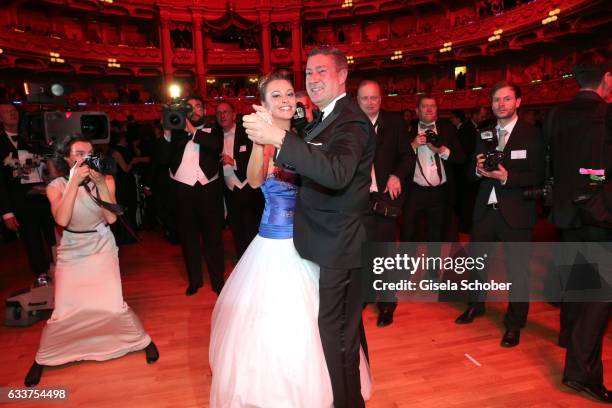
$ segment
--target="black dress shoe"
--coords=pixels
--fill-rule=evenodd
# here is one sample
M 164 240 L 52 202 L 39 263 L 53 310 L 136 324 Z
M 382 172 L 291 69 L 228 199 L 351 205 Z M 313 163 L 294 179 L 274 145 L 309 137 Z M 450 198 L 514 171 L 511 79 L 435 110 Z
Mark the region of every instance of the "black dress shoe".
M 506 331 L 502 338 L 501 342 L 501 346 L 509 348 L 510 347 L 514 347 L 518 345 L 520 341 L 520 330 L 506 330 Z
M 600 401 L 608 403 L 612 403 L 612 392 L 600 384 L 598 385 L 588 385 L 578 381 L 570 380 L 563 380 L 563 384 L 570 388 L 580 392 L 584 392 L 593 398 Z
M 393 321 L 393 311 L 389 310 L 381 310 L 379 314 L 377 321 L 377 326 L 380 327 L 384 327 L 390 325 Z
M 195 295 L 198 291 L 198 289 L 202 287 L 201 285 L 197 286 L 191 286 L 190 284 L 186 290 L 185 294 L 187 295 L 185 296 L 190 296 Z
M 44 367 L 43 365 L 39 365 L 38 363 L 34 362 L 27 374 L 24 383 L 26 387 L 31 387 L 36 385 L 39 383 Z
M 156 362 L 159 358 L 159 354 L 158 350 L 153 341 L 152 340 L 146 348 L 145 347 L 146 360 L 148 364 L 151 364 Z
M 472 323 L 475 317 L 481 316 L 485 314 L 485 307 L 469 306 L 466 311 L 456 318 L 455 323 L 458 324 L 467 324 Z

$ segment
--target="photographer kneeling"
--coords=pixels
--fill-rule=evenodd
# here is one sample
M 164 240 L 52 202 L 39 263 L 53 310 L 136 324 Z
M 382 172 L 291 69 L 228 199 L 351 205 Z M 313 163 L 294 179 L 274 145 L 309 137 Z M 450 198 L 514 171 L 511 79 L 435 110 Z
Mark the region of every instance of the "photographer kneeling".
M 108 209 L 116 205 L 114 180 L 112 176 L 102 174 L 89 167 L 92 163 L 104 168 L 97 159 L 91 158 L 93 146 L 89 139 L 75 135 L 56 148 L 56 164 L 68 177 L 58 177 L 47 186 L 47 194 L 56 223 L 65 228 L 58 250 L 58 258 L 56 267 L 55 308 L 43 331 L 39 348 L 34 362 L 25 379 L 25 386 L 33 386 L 39 382 L 44 366 L 55 366 L 82 360 L 92 360 L 101 361 L 119 357 L 133 351 L 145 349 L 147 362 L 155 362 L 159 356 L 158 351 L 136 315 L 123 300 L 117 246 L 108 224 L 116 221 L 117 215 Z

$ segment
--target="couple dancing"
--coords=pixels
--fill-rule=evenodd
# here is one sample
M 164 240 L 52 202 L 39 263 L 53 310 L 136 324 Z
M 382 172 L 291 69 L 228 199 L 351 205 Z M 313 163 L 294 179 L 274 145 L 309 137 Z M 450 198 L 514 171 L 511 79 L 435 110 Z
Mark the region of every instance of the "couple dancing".
M 367 210 L 375 136 L 369 120 L 344 92 L 349 67 L 343 53 L 335 48 L 323 47 L 310 51 L 306 69 L 306 88 L 313 102 L 320 107 L 323 117 L 315 119 L 307 128 L 304 141 L 289 131 L 296 104 L 294 91 L 288 76 L 281 72 L 274 72 L 260 80 L 259 89 L 263 107 L 256 107 L 257 112 L 244 117 L 244 125 L 254 144 L 247 172 L 251 186 L 260 186 L 266 200 L 259 232 L 237 265 L 219 297 L 213 313 L 209 357 L 213 375 L 210 402 L 211 407 L 354 408 L 364 407 L 371 388 L 368 365 L 360 345 L 361 312 L 363 303 L 361 291 L 361 247 L 366 239 L 361 217 Z M 299 174 L 301 186 L 295 185 Z

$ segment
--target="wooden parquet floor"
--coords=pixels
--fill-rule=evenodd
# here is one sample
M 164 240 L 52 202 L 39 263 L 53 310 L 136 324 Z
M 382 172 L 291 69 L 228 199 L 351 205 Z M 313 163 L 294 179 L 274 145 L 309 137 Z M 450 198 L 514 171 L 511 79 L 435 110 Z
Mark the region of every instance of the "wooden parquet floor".
M 504 304 L 491 304 L 485 317 L 477 319 L 472 325 L 458 326 L 453 322 L 464 306 L 457 304 L 401 303 L 395 315 L 395 322 L 387 328 L 377 328 L 375 309 L 368 307 L 364 313 L 374 379 L 374 394 L 367 408 L 447 407 L 586 407 L 600 405 L 561 386 L 564 351 L 556 345 L 559 310 L 547 304 L 532 303 L 527 328 L 523 331 L 520 345 L 512 349 L 500 348 L 499 343 L 503 330 Z M 62 403 L 17 403 L 0 405 L 20 407 L 55 406 L 115 408 L 162 407 L 174 408 L 207 407 L 211 377 L 208 365 L 208 345 L 211 313 L 216 297 L 208 285 L 193 297 L 185 297 L 186 278 L 179 246 L 170 246 L 153 233 L 145 233 L 143 243 L 124 247 L 120 250 L 124 298 L 140 317 L 145 327 L 158 346 L 161 356 L 156 365 L 146 365 L 143 351 L 107 362 L 83 362 L 46 370 L 39 387 L 67 387 L 70 393 L 69 401 Z M 11 328 L 0 326 L 0 386 L 20 387 L 36 352 L 44 321 L 27 328 Z M 0 244 L 0 294 L 3 299 L 12 291 L 28 285 L 30 276 L 27 271 L 24 252 L 18 243 Z M 607 385 L 612 388 L 612 337 L 609 329 L 604 344 L 604 362 Z M 228 258 L 225 270 L 231 271 L 232 263 Z M 231 243 L 228 232 L 225 241 L 229 248 Z

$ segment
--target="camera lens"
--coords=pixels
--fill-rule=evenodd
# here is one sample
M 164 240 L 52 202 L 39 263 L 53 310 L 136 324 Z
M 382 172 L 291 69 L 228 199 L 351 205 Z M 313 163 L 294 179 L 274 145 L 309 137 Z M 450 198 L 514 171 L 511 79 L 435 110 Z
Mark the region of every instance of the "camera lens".
M 181 117 L 180 116 L 176 114 L 173 114 L 169 116 L 168 120 L 171 125 L 175 126 L 179 125 L 181 121 Z

